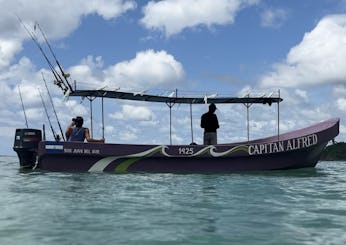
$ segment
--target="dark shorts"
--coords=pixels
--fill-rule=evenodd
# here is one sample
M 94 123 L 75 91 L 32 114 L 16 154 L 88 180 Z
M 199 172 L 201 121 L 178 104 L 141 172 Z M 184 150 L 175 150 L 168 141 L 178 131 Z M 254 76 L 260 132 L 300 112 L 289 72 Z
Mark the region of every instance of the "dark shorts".
M 217 143 L 217 133 L 215 132 L 205 132 L 204 135 L 204 145 L 216 145 Z

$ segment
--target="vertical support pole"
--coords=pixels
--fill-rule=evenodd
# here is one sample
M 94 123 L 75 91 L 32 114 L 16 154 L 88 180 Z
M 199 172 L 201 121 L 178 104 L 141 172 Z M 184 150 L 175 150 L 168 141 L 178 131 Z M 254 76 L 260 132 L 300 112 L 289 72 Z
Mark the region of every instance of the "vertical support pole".
M 172 109 L 171 111 L 172 106 L 169 106 L 170 112 L 170 145 L 172 145 L 172 120 L 171 122 L 172 115 L 172 111 L 171 113 Z
M 247 112 L 247 139 L 249 142 L 249 128 L 250 130 L 249 123 L 249 111 L 250 105 L 248 104 L 246 104 Z
M 169 101 L 170 102 L 166 102 L 166 104 L 169 108 L 170 112 L 170 120 L 169 118 L 170 124 L 170 145 L 172 145 L 172 107 L 174 106 L 175 102 Z
M 93 110 L 92 103 L 95 98 L 96 100 L 96 97 L 87 97 L 88 101 L 89 99 L 90 105 L 90 119 L 91 123 L 89 124 L 91 124 L 90 131 L 91 137 L 93 137 Z
M 88 100 L 90 101 L 90 112 L 91 126 L 91 137 L 93 137 L 93 116 L 92 103 L 92 99 Z
M 104 98 L 103 95 L 101 99 L 102 105 L 101 104 L 102 108 L 102 138 L 104 139 L 105 138 L 104 135 L 104 128 L 105 130 L 104 123 Z
M 252 103 L 244 103 L 245 107 L 246 105 L 247 111 L 247 141 L 249 142 L 250 137 L 249 134 L 250 127 L 249 124 L 249 108 L 251 107 Z M 246 96 L 250 97 L 250 93 Z
M 193 123 L 192 112 L 192 103 L 190 103 L 190 118 L 191 132 L 191 139 L 192 139 L 191 143 L 194 143 L 193 127 Z
M 277 122 L 278 120 L 277 125 L 278 137 L 278 141 L 280 141 L 280 101 L 278 101 L 277 104 L 277 111 L 278 109 L 277 114 Z M 278 95 L 279 99 L 281 98 L 280 91 L 280 89 L 278 89 Z

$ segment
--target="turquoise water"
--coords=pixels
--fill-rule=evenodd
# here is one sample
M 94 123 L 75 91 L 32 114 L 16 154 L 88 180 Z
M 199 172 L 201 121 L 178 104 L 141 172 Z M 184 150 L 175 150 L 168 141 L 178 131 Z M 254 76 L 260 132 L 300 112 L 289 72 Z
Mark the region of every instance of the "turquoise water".
M 17 158 L 13 157 L 0 157 L 0 244 L 160 244 L 312 244 L 346 244 L 346 162 L 320 162 L 315 169 L 266 172 L 260 172 L 248 174 L 212 174 L 208 175 L 196 174 L 181 175 L 167 174 L 89 174 L 26 172 L 19 171 Z

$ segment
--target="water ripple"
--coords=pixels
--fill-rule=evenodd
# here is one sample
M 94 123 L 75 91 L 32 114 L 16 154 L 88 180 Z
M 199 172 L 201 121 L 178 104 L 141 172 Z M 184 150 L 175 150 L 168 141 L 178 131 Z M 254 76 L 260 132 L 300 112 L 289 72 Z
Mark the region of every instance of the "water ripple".
M 99 174 L 24 172 L 18 170 L 16 159 L 1 157 L 0 162 L 2 169 L 0 176 L 0 205 L 2 209 L 0 215 L 0 244 L 160 244 L 346 244 L 345 230 L 346 224 L 346 162 L 320 162 L 316 169 L 230 174 L 211 174 L 207 175 L 197 174 L 179 175 L 169 174 Z

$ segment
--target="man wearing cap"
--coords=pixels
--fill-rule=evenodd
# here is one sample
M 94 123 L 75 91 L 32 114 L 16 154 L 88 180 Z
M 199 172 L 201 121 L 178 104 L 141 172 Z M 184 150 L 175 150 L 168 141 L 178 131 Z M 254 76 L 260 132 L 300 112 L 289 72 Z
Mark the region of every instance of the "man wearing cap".
M 219 127 L 219 125 L 217 117 L 215 113 L 216 109 L 217 109 L 214 103 L 209 104 L 209 110 L 208 112 L 203 114 L 201 118 L 201 128 L 204 128 L 204 145 L 216 145 L 217 143 L 217 130 Z

